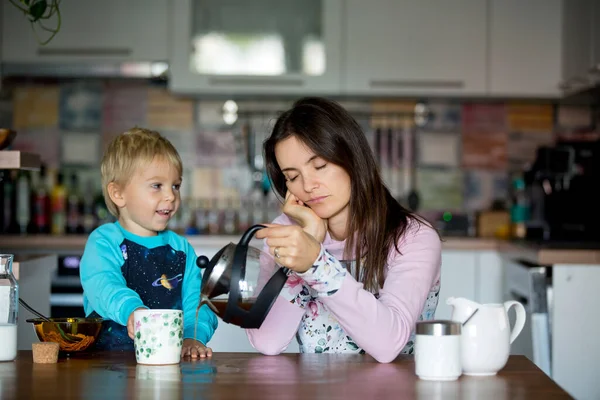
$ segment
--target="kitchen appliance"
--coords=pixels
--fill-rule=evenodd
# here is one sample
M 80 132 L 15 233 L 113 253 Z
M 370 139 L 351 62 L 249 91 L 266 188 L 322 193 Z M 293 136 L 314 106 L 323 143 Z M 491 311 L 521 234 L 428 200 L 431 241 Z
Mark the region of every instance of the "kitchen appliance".
M 287 269 L 275 263 L 271 256 L 249 245 L 251 239 L 258 230 L 265 228 L 265 225 L 254 225 L 245 232 L 237 245 L 230 243 L 217 252 L 210 261 L 206 256 L 198 256 L 197 265 L 204 270 L 201 284 L 200 305 L 206 304 L 225 322 L 237 325 L 243 328 L 259 328 L 275 301 L 287 279 Z
M 600 193 L 592 190 L 597 184 L 600 178 L 600 141 L 558 141 L 554 147 L 546 146 L 538 148 L 535 161 L 524 174 L 526 189 L 530 205 L 530 217 L 526 224 L 525 239 L 563 241 L 596 242 L 600 239 Z
M 83 290 L 79 275 L 79 270 L 82 254 L 60 254 L 58 257 L 58 264 L 55 276 L 52 278 L 51 287 L 50 304 L 51 308 L 50 313 L 53 317 L 85 317 L 85 313 L 83 307 Z
M 524 305 L 526 317 L 521 335 L 512 343 L 511 354 L 525 355 L 550 377 L 552 377 L 551 363 L 552 357 L 552 336 L 551 332 L 552 320 L 552 267 L 534 264 L 521 260 L 508 260 L 505 264 L 505 299 L 517 301 Z

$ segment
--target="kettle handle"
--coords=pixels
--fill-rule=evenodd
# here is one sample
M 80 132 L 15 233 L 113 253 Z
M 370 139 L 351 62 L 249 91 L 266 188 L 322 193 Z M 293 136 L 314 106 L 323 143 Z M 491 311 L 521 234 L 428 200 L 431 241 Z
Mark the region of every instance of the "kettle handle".
M 240 245 L 247 246 L 250 242 L 253 236 L 257 231 L 261 229 L 266 228 L 266 226 L 260 224 L 256 224 L 247 229 L 247 230 L 243 235 L 238 243 Z
M 522 330 L 524 326 L 526 318 L 526 314 L 524 306 L 520 303 L 516 301 L 506 301 L 504 305 L 505 312 L 508 314 L 509 309 L 514 306 L 515 307 L 516 319 L 515 323 L 510 335 L 510 340 L 509 342 L 511 345 L 518 336 Z

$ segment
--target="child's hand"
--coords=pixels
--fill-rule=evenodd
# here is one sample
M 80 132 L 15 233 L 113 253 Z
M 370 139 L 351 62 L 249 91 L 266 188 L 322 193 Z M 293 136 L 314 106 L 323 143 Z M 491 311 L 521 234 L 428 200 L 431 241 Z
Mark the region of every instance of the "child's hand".
M 131 313 L 128 319 L 127 325 L 127 329 L 129 337 L 133 340 L 134 338 L 135 333 L 134 330 L 134 315 L 135 309 L 134 312 Z M 145 309 L 144 307 L 140 307 L 135 310 Z
M 184 339 L 182 349 L 181 356 L 184 357 L 190 356 L 192 358 L 199 358 L 212 357 L 212 349 L 206 346 L 200 342 L 196 340 L 187 338 L 189 339 Z

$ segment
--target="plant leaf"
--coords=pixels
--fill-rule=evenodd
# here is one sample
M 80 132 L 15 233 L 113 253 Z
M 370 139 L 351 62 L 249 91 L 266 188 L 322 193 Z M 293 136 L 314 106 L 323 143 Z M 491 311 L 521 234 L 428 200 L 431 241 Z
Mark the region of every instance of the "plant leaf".
M 29 6 L 29 14 L 30 12 L 32 22 L 34 22 L 40 19 L 44 14 L 47 8 L 47 4 L 45 0 L 39 0 Z

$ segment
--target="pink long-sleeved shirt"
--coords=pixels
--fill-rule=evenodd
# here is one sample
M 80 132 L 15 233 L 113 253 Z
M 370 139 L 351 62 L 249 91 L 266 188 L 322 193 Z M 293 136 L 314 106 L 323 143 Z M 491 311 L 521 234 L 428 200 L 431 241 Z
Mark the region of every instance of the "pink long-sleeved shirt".
M 433 318 L 438 299 L 441 261 L 441 242 L 436 232 L 428 225 L 411 222 L 405 234 L 398 243 L 399 253 L 393 248 L 389 255 L 384 285 L 376 295 L 368 291 L 339 262 L 343 257 L 345 241 L 335 241 L 327 234 L 314 266 L 305 273 L 291 275 L 268 315 L 260 328 L 246 330 L 250 343 L 261 353 L 271 355 L 283 352 L 296 335 L 302 352 L 366 352 L 380 362 L 392 362 L 400 352 L 412 352 L 412 337 L 417 320 Z M 272 222 L 289 226 L 294 223 L 283 213 Z

